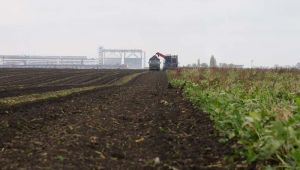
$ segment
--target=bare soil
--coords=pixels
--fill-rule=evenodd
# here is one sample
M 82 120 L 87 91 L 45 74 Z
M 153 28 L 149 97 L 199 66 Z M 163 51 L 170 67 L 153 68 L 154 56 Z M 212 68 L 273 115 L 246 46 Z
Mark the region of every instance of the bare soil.
M 0 98 L 17 96 L 38 93 L 54 91 L 62 90 L 77 87 L 82 87 L 94 85 L 104 84 L 108 84 L 115 80 L 132 73 L 139 72 L 139 70 L 61 70 L 45 69 L 47 70 L 39 69 L 28 69 L 30 70 L 22 69 L 17 69 L 15 70 L 2 70 L 2 72 L 7 72 L 7 75 L 0 74 Z M 9 79 L 5 77 L 10 76 Z M 1 78 L 6 79 L 2 80 Z
M 0 108 L 0 169 L 122 169 L 224 169 L 222 162 L 224 156 L 229 150 L 229 146 L 218 143 L 218 139 L 208 115 L 194 109 L 192 105 L 182 97 L 179 90 L 169 87 L 165 73 L 161 72 L 150 72 L 139 76 L 124 86 L 108 87 L 89 92 L 76 94 L 68 97 L 36 103 L 32 103 L 14 107 L 8 109 Z

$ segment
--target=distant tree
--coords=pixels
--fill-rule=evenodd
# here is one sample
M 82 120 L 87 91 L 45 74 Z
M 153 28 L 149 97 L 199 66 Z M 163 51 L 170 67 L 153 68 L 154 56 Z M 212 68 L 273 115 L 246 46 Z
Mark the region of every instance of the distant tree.
M 198 59 L 197 62 L 197 67 L 200 67 L 200 59 Z
M 300 69 L 300 62 L 299 62 L 296 64 L 296 68 Z
M 210 67 L 217 67 L 217 62 L 213 54 L 210 59 Z
M 275 63 L 274 68 L 277 69 L 281 68 L 281 66 L 277 64 L 276 65 Z
M 228 64 L 226 63 L 219 63 L 219 67 L 223 68 L 227 68 L 228 66 Z
M 206 63 L 201 63 L 200 66 L 204 68 L 207 68 L 208 66 L 208 64 Z

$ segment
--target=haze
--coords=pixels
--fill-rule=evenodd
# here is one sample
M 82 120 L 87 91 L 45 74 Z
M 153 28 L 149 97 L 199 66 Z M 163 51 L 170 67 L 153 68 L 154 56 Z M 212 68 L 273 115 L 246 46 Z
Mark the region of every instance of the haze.
M 147 57 L 151 57 L 155 52 L 159 51 L 163 53 L 178 54 L 182 65 L 196 62 L 199 57 L 202 62 L 209 62 L 210 55 L 214 54 L 218 62 L 241 64 L 249 66 L 252 59 L 255 66 L 272 66 L 276 64 L 285 65 L 294 65 L 300 61 L 299 47 L 300 41 L 300 1 L 294 0 L 186 0 L 75 0 L 50 0 L 46 1 L 36 0 L 0 0 L 0 54 L 54 55 L 83 55 L 93 58 L 97 57 L 97 47 L 102 46 L 109 48 L 139 48 L 147 51 Z

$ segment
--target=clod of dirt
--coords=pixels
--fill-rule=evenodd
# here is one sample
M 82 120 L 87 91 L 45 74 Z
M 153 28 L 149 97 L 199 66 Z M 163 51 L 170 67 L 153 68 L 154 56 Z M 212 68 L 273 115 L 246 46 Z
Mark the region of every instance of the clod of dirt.
M 101 159 L 106 159 L 105 155 L 101 152 L 99 151 L 95 151 L 95 153 L 99 155 Z
M 161 100 L 160 103 L 166 106 L 169 104 L 166 100 Z
M 154 165 L 156 165 L 160 164 L 160 159 L 161 158 L 157 157 L 155 158 L 154 159 Z
M 124 159 L 125 157 L 125 155 L 122 151 L 118 150 L 114 150 L 112 151 L 111 152 L 111 157 L 118 159 Z
M 38 141 L 34 141 L 33 144 L 41 146 L 43 145 L 43 143 Z
M 144 141 L 145 140 L 143 136 L 142 138 L 135 140 L 136 143 L 140 143 Z
M 91 137 L 90 138 L 90 142 L 93 144 L 98 144 L 98 137 L 94 136 L 93 136 Z

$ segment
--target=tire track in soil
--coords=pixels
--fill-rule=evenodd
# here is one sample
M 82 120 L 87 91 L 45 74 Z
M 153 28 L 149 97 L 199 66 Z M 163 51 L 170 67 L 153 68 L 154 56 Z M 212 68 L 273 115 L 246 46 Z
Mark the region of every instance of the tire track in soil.
M 189 102 L 185 101 L 176 89 L 169 89 L 165 74 L 161 72 L 150 72 L 137 78 L 124 86 L 101 89 L 88 93 L 75 95 L 71 98 L 25 106 L 14 111 L 14 113 L 0 115 L 0 168 L 7 169 L 25 168 L 34 169 L 44 168 L 59 169 L 169 169 L 173 168 L 184 169 L 221 169 L 220 162 L 229 149 L 229 146 L 219 144 L 211 122 L 207 114 L 196 111 Z

